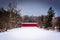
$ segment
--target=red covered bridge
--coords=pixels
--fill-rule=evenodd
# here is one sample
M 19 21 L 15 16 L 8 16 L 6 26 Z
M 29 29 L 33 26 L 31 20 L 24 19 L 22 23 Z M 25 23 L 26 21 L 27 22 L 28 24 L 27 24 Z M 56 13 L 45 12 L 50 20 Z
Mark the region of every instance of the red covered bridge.
M 38 25 L 38 23 L 21 23 L 21 26 L 24 27 L 37 27 Z

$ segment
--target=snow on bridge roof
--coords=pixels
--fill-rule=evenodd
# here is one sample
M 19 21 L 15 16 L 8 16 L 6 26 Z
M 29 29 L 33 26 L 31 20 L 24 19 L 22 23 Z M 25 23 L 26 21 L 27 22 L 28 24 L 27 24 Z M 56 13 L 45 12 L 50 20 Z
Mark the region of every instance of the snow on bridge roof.
M 24 22 L 21 24 L 39 24 L 36 22 Z

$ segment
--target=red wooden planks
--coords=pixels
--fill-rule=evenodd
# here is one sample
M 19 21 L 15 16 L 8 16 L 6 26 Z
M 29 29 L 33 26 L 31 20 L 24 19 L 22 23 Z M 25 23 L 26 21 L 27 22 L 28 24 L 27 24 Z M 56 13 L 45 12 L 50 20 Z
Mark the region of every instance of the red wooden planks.
M 39 25 L 36 23 L 22 23 L 21 26 L 24 27 L 35 27 Z

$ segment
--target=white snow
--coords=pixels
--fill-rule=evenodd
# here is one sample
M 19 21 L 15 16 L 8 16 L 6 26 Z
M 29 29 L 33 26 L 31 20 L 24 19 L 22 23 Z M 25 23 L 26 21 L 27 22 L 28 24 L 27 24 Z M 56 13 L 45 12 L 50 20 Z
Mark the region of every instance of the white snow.
M 22 28 L 17 28 L 9 30 L 5 32 L 0 33 L 0 40 L 60 40 L 60 32 L 50 30 L 46 30 L 35 27 L 20 27 Z

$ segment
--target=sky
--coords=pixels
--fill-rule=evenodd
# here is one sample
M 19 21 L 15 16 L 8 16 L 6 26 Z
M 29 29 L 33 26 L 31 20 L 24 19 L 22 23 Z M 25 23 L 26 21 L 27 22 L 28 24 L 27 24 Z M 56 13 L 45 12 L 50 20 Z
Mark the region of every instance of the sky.
M 7 8 L 9 3 L 11 2 L 12 3 L 16 4 L 18 9 L 21 10 L 21 15 L 23 15 L 36 16 L 47 15 L 47 13 L 50 7 L 52 6 L 53 9 L 55 13 L 55 16 L 60 16 L 60 0 L 0 0 L 0 7 L 2 7 Z

